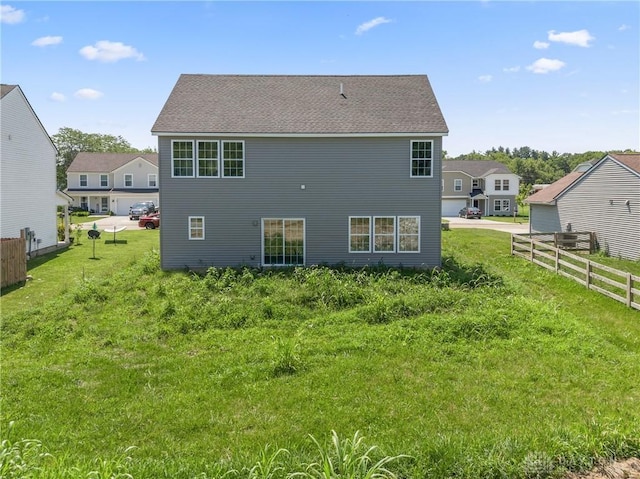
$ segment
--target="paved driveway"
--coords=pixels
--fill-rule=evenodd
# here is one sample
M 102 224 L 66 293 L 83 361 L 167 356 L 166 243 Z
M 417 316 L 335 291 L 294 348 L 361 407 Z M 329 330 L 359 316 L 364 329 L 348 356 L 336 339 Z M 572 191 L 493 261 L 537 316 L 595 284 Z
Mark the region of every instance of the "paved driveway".
M 89 216 L 89 222 L 81 224 L 84 230 L 92 229 L 94 222 L 100 231 L 104 230 L 105 228 L 118 227 L 126 226 L 128 230 L 132 230 L 145 229 L 138 227 L 138 220 L 129 220 L 129 216 L 111 216 L 96 220 L 92 222 Z
M 529 223 L 520 224 L 520 223 L 492 221 L 487 219 L 468 219 L 456 217 L 444 217 L 443 219 L 449 221 L 449 228 L 473 228 L 490 229 L 512 233 L 529 233 Z

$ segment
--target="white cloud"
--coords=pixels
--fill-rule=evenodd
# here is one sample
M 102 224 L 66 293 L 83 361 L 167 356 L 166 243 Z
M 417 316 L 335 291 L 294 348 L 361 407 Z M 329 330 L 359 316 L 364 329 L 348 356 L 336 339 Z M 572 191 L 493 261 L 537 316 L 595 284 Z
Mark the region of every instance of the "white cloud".
M 565 66 L 566 64 L 560 60 L 554 59 L 540 58 L 531 65 L 526 67 L 526 68 L 534 73 L 539 74 L 545 74 L 550 72 L 559 70 Z
M 373 28 L 382 24 L 389 23 L 393 20 L 388 19 L 384 17 L 378 17 L 373 19 L 358 26 L 355 33 L 356 35 L 360 35 Z
M 77 90 L 74 94 L 75 97 L 79 99 L 96 100 L 103 96 L 102 92 L 93 89 L 87 88 L 82 88 L 84 89 Z
M 520 71 L 520 66 L 516 66 L 512 67 L 509 67 L 503 68 L 503 71 L 509 73 L 515 73 Z
M 114 42 L 103 40 L 104 41 L 99 41 L 93 46 L 84 46 L 79 52 L 82 56 L 89 60 L 97 60 L 103 62 L 114 62 L 128 58 L 133 58 L 140 61 L 145 59 L 143 54 L 137 51 L 134 47 L 126 45 L 120 42 Z
M 35 40 L 30 45 L 42 47 L 46 46 L 59 44 L 62 43 L 63 37 L 61 36 L 44 36 L 46 37 L 41 37 Z
M 627 30 L 631 28 L 629 25 L 624 24 L 622 25 L 618 28 L 619 31 L 623 31 Z
M 25 18 L 25 13 L 23 10 L 19 10 L 9 5 L 0 5 L 0 23 L 14 24 L 22 22 Z
M 577 31 L 573 32 L 561 32 L 557 33 L 553 30 L 548 32 L 548 37 L 549 41 L 564 43 L 577 46 L 584 47 L 589 47 L 591 41 L 595 40 L 595 37 L 591 36 L 587 29 Z
M 50 100 L 57 102 L 62 102 L 66 101 L 66 98 L 64 94 L 58 92 L 54 92 L 49 96 Z
M 534 48 L 537 49 L 545 49 L 549 48 L 550 44 L 548 42 L 536 41 L 535 41 L 533 45 Z
M 481 75 L 483 76 L 479 76 L 478 79 L 481 83 L 487 83 L 491 82 L 493 78 L 492 75 Z

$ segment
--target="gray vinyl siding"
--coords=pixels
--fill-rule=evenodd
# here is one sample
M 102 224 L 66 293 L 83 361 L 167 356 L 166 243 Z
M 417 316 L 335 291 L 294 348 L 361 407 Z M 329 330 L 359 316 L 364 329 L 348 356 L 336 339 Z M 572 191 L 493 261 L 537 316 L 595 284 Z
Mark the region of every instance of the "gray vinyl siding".
M 567 231 L 567 226 L 570 222 L 572 231 L 588 231 L 595 232 L 601 250 L 605 251 L 612 256 L 635 260 L 640 259 L 640 176 L 610 159 L 606 159 L 597 166 L 557 199 L 557 206 L 532 205 L 531 216 L 532 231 L 542 232 Z M 629 199 L 629 206 L 624 204 Z
M 245 141 L 245 178 L 171 178 L 171 139 L 193 139 L 159 137 L 159 162 L 160 208 L 162 215 L 161 240 L 161 261 L 163 269 L 204 268 L 211 266 L 261 266 L 261 219 L 266 218 L 303 218 L 305 222 L 306 265 L 344 263 L 355 266 L 382 263 L 395 266 L 432 267 L 440 265 L 441 159 L 441 138 L 231 138 L 217 137 L 197 139 Z M 421 224 L 420 253 L 349 253 L 349 216 L 419 216 Z M 433 178 L 410 178 L 410 144 L 411 140 L 434 140 Z M 188 241 L 188 216 L 205 216 L 205 241 Z

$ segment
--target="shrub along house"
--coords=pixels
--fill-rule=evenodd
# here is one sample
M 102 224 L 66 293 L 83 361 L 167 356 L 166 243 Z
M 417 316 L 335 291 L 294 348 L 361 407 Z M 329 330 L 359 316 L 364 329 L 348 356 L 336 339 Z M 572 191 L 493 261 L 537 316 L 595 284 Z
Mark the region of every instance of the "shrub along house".
M 340 263 L 356 266 L 384 264 L 417 267 L 440 266 L 440 194 L 442 139 L 449 131 L 426 75 L 380 76 L 318 76 L 199 75 L 181 74 L 151 130 L 158 137 L 160 196 L 163 225 L 161 229 L 161 265 L 165 269 L 244 265 L 257 267 Z
M 530 232 L 595 232 L 599 249 L 609 255 L 634 260 L 640 260 L 640 154 L 610 153 L 593 165 L 582 164 L 569 174 L 547 187 L 528 197 L 525 201 L 530 204 Z

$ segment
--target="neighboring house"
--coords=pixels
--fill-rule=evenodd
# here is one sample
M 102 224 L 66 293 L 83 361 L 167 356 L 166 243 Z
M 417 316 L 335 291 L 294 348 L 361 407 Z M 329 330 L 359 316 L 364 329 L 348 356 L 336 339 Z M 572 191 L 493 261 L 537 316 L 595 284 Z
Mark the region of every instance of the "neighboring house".
M 378 265 L 433 267 L 441 265 L 440 190 L 442 139 L 449 132 L 426 75 L 371 76 L 181 75 L 151 130 L 158 137 L 161 221 L 161 265 L 165 269 L 234 265 L 261 266 L 280 266 L 342 263 L 351 266 Z
M 0 89 L 0 182 L 0 233 L 3 238 L 11 238 L 20 237 L 22 232 L 27 240 L 26 251 L 32 256 L 46 252 L 58 247 L 57 206 L 68 204 L 68 198 L 56 189 L 56 169 L 57 149 L 27 99 L 19 85 L 9 85 L 1 84 Z
M 80 152 L 76 156 L 67 170 L 67 188 L 66 193 L 73 198 L 73 205 L 80 208 L 98 213 L 107 213 L 111 212 L 117 215 L 127 215 L 132 204 L 141 201 L 153 201 L 157 206 L 159 197 L 158 174 L 158 155 L 154 153 L 96 153 Z
M 479 208 L 485 216 L 506 216 L 513 215 L 517 207 L 516 198 L 519 192 L 520 184 L 520 177 L 512 172 L 504 165 L 496 161 L 474 160 L 445 160 L 442 164 L 442 216 L 457 216 L 460 209 L 466 206 L 471 206 Z
M 530 205 L 530 232 L 595 232 L 599 248 L 612 256 L 635 260 L 640 259 L 640 154 L 618 154 L 610 153 L 592 166 L 585 164 L 580 165 L 572 172 L 549 186 L 530 196 L 526 200 Z

